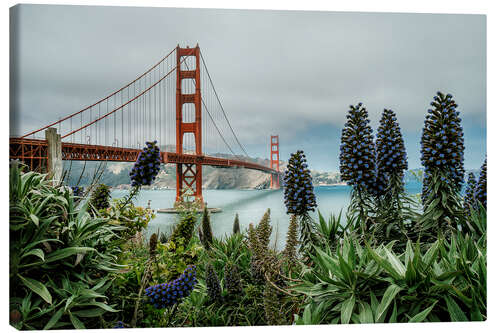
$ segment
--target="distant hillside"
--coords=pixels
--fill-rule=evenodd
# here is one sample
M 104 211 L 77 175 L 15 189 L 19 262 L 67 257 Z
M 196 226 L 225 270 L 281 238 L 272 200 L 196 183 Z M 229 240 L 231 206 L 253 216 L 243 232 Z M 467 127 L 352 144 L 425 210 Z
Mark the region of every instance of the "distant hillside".
M 203 188 L 208 189 L 264 189 L 269 187 L 269 175 L 259 171 L 253 170 L 234 168 L 217 168 L 207 166 L 203 168 Z M 99 162 L 64 161 L 64 170 L 68 172 L 67 179 L 67 183 L 72 186 L 77 184 L 80 178 L 80 186 L 88 186 L 91 182 L 100 164 Z M 113 187 L 122 188 L 126 188 L 130 182 L 129 173 L 134 163 L 116 162 L 109 162 L 101 165 L 101 167 L 104 171 L 100 182 Z M 176 169 L 175 165 L 162 165 L 161 169 L 154 183 L 151 187 L 156 188 L 171 189 L 175 189 L 176 183 Z M 324 172 L 312 171 L 313 181 L 314 185 L 330 185 L 338 183 L 340 179 L 339 173 L 333 172 Z M 239 157 L 247 161 L 264 165 L 270 165 L 269 159 L 253 158 L 247 158 Z M 284 171 L 286 167 L 286 162 L 280 160 L 280 170 Z M 223 158 L 229 155 L 219 154 L 217 156 Z

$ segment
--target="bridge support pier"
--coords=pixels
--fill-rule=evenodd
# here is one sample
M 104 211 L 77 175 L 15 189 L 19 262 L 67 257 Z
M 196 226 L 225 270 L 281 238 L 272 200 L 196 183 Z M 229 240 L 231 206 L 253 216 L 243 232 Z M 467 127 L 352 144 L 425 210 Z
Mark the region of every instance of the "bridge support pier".
M 177 187 L 176 204 L 179 204 L 192 197 L 196 203 L 201 207 L 204 207 L 204 204 L 202 192 L 202 174 L 201 170 L 202 166 L 201 164 L 177 164 Z
M 49 128 L 45 131 L 45 135 L 47 143 L 47 157 L 48 155 L 47 166 L 48 178 L 55 182 L 59 182 L 61 180 L 63 167 L 62 162 L 62 148 L 61 135 L 57 133 L 57 128 Z

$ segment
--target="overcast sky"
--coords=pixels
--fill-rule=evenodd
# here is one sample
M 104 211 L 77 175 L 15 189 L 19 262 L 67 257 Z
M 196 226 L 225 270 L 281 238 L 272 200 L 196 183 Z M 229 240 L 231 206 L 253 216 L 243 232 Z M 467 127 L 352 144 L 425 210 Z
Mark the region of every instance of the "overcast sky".
M 12 106 L 20 120 L 17 127 L 11 123 L 11 134 L 23 134 L 91 104 L 137 77 L 178 44 L 193 46 L 199 43 L 211 75 L 228 116 L 241 141 L 251 156 L 265 157 L 269 155 L 269 136 L 277 133 L 280 137 L 281 159 L 287 159 L 290 153 L 303 148 L 313 170 L 337 171 L 341 130 L 350 104 L 362 102 L 366 105 L 375 131 L 384 107 L 395 111 L 400 122 L 408 153 L 410 169 L 420 167 L 419 141 L 426 111 L 437 89 L 453 95 L 463 118 L 466 168 L 479 168 L 486 154 L 486 16 L 479 15 L 344 13 L 330 12 L 173 9 L 168 8 L 99 7 L 40 5 L 21 5 L 11 9 L 11 25 L 16 45 L 15 79 L 12 86 L 16 93 Z

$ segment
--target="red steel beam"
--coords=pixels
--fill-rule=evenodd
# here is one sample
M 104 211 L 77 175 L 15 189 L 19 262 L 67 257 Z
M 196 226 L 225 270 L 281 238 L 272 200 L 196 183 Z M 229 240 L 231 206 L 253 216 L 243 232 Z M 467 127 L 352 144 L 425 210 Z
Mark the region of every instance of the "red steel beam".
M 135 162 L 141 149 L 122 148 L 110 146 L 92 145 L 62 142 L 62 160 L 112 161 L 117 162 Z M 210 166 L 229 168 L 243 168 L 261 171 L 266 173 L 277 174 L 278 171 L 256 163 L 215 157 L 203 155 L 182 154 L 170 152 L 161 152 L 162 163 L 169 164 L 200 164 Z M 10 138 L 9 142 L 10 146 L 10 159 L 17 159 L 29 162 L 33 160 L 46 160 L 47 144 L 46 140 L 34 139 Z

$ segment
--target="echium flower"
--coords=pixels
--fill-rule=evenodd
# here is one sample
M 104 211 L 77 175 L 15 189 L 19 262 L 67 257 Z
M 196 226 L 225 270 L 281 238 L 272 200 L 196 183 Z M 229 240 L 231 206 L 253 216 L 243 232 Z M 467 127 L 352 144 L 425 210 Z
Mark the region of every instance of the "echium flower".
M 196 266 L 190 264 L 179 277 L 171 282 L 151 286 L 145 289 L 145 295 L 149 297 L 149 302 L 157 309 L 166 308 L 181 302 L 186 297 L 190 294 L 197 282 L 196 277 Z
M 220 302 L 222 299 L 220 282 L 216 272 L 215 269 L 212 264 L 208 264 L 206 267 L 206 277 L 205 277 L 207 289 L 207 293 L 211 302 Z
M 475 194 L 475 198 L 478 202 L 482 204 L 485 209 L 487 208 L 487 163 L 486 158 L 485 160 L 481 168 L 481 169 L 478 182 L 476 187 Z
M 475 176 L 473 172 L 470 172 L 468 176 L 467 184 L 465 192 L 464 201 L 464 207 L 466 214 L 470 214 L 470 211 L 476 208 L 475 192 L 477 184 L 477 182 Z
M 227 263 L 224 269 L 224 281 L 225 287 L 229 294 L 236 295 L 238 295 L 242 290 L 241 281 L 241 277 L 239 273 L 238 266 L 236 265 Z
M 430 104 L 433 108 L 428 110 L 425 121 L 421 143 L 421 160 L 426 172 L 433 174 L 440 172 L 443 178 L 441 180 L 447 183 L 457 192 L 461 190 L 464 179 L 464 146 L 463 131 L 461 125 L 460 113 L 456 109 L 457 105 L 450 94 L 445 95 L 439 91 Z
M 292 153 L 288 163 L 287 169 L 284 174 L 284 194 L 285 204 L 287 208 L 287 214 L 292 214 L 300 216 L 304 216 L 310 211 L 314 211 L 317 206 L 315 196 L 313 190 L 312 179 L 310 171 L 308 167 L 304 152 L 299 149 L 296 153 Z
M 408 169 L 407 157 L 403 139 L 401 132 L 400 127 L 395 114 L 391 109 L 384 109 L 377 133 L 376 145 L 377 175 L 377 192 L 384 192 L 389 184 L 390 175 L 395 175 L 402 181 L 404 175 L 404 171 Z
M 92 193 L 91 196 L 90 202 L 94 208 L 98 210 L 105 209 L 109 208 L 110 206 L 109 199 L 111 198 L 109 185 L 108 186 L 104 184 L 99 184 Z
M 158 173 L 160 169 L 161 158 L 160 155 L 160 150 L 157 144 L 157 140 L 152 142 L 146 142 L 146 145 L 143 149 L 139 154 L 137 159 L 130 173 L 131 181 L 131 186 L 136 187 L 143 185 L 151 185 Z
M 72 186 L 71 188 L 73 192 L 73 196 L 75 197 L 79 197 L 83 196 L 83 194 L 84 188 L 79 186 Z
M 375 189 L 376 181 L 376 166 L 374 138 L 372 133 L 373 131 L 369 125 L 368 113 L 365 107 L 360 103 L 355 106 L 351 105 L 347 117 L 347 121 L 342 131 L 340 151 L 340 165 L 341 179 L 345 181 L 355 188 L 363 189 L 373 193 Z

